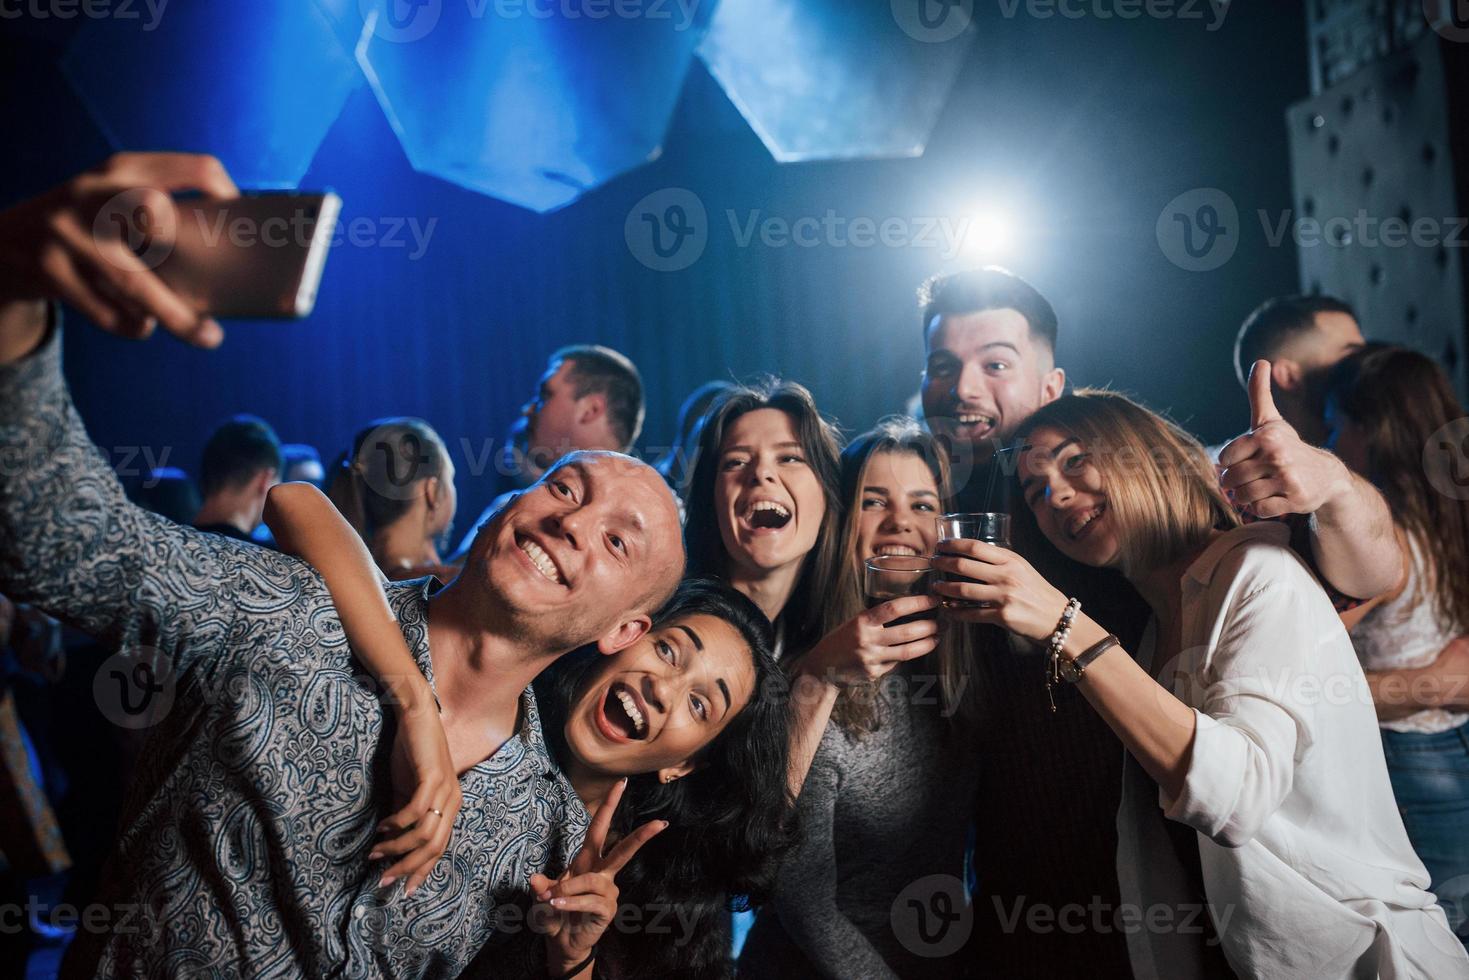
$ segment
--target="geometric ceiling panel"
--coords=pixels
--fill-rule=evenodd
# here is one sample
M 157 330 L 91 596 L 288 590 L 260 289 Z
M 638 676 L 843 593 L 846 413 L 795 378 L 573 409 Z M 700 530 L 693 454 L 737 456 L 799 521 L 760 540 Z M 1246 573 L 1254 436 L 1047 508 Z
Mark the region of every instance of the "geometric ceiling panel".
M 215 154 L 241 187 L 297 188 L 319 145 L 361 77 L 348 49 L 341 44 L 332 24 L 313 3 L 302 0 L 189 0 L 168 5 L 165 15 L 152 18 L 101 17 L 88 19 L 77 31 L 61 58 L 63 71 L 115 149 L 133 151 L 180 151 Z
M 361 0 L 368 14 L 356 56 L 414 168 L 539 213 L 560 208 L 607 181 L 657 157 L 695 49 L 716 6 L 707 2 L 590 3 L 472 0 Z
M 784 162 L 843 159 L 920 156 L 976 34 L 972 0 L 945 3 L 928 0 L 861 0 L 723 0 L 698 54 L 775 159 Z

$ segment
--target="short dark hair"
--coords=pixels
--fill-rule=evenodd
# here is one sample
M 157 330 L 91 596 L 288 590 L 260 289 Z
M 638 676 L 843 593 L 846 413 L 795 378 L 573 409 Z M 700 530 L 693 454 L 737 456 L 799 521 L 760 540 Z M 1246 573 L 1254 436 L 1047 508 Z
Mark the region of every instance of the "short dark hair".
M 1032 284 L 1005 269 L 995 266 L 986 267 L 931 277 L 920 286 L 918 294 L 922 320 L 921 325 L 925 341 L 935 318 L 944 315 L 977 313 L 992 310 L 1013 309 L 1027 320 L 1032 338 L 1041 341 L 1054 353 L 1057 347 L 1058 321 L 1054 308 Z
M 643 387 L 639 372 L 631 360 L 619 352 L 601 345 L 573 345 L 559 349 L 551 355 L 550 362 L 567 361 L 572 365 L 570 379 L 574 386 L 574 397 L 579 399 L 593 393 L 606 396 L 608 414 L 613 433 L 621 444 L 620 448 L 625 451 L 631 448 L 641 431 L 645 413 Z
M 1342 313 L 1358 320 L 1356 312 L 1347 302 L 1329 296 L 1289 295 L 1269 299 L 1254 310 L 1241 325 L 1236 341 L 1234 355 L 1236 375 L 1241 385 L 1247 385 L 1250 369 L 1258 359 L 1273 360 L 1288 341 L 1315 327 L 1317 315 L 1321 313 Z
M 253 478 L 262 470 L 268 469 L 279 475 L 282 464 L 281 444 L 272 427 L 262 419 L 252 415 L 240 414 L 229 418 L 214 430 L 204 448 L 200 476 L 201 492 L 206 499 L 221 490 L 238 488 Z

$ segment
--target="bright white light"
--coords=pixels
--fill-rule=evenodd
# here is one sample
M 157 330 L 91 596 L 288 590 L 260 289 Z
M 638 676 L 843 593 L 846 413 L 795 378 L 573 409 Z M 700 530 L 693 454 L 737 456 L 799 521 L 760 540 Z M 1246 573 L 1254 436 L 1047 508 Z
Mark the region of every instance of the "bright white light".
M 998 208 L 982 207 L 967 216 L 967 224 L 963 234 L 963 253 L 965 259 L 974 262 L 989 262 L 1010 259 L 1015 246 L 1015 236 L 1014 225 L 1007 213 Z

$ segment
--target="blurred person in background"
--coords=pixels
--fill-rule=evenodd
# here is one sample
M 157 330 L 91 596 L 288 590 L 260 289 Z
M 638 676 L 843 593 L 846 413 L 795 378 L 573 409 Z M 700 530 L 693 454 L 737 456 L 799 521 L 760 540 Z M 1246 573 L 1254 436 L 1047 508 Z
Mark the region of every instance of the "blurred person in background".
M 307 482 L 321 488 L 325 480 L 325 470 L 317 449 L 309 445 L 297 443 L 288 443 L 281 446 L 283 465 L 282 482 Z
M 693 473 L 697 448 L 697 429 L 717 397 L 737 387 L 731 382 L 716 379 L 704 383 L 693 390 L 682 403 L 678 413 L 675 438 L 668 450 L 654 465 L 679 497 L 681 505 Z
M 1432 876 L 1431 886 L 1461 941 L 1469 942 L 1469 683 L 1469 663 L 1461 637 L 1469 627 L 1469 493 L 1448 494 L 1424 468 L 1425 451 L 1433 450 L 1445 427 L 1458 422 L 1469 431 L 1469 422 L 1443 369 L 1423 354 L 1394 346 L 1370 345 L 1343 360 L 1332 373 L 1324 401 L 1330 446 L 1350 468 L 1373 482 L 1387 498 L 1404 556 L 1404 574 L 1397 588 L 1365 605 L 1365 615 L 1349 631 L 1359 659 L 1370 672 L 1391 782 L 1410 840 Z
M 130 497 L 138 504 L 178 524 L 187 525 L 193 524 L 201 506 L 200 494 L 193 479 L 181 469 L 174 467 L 153 467 L 134 487 Z
M 461 562 L 479 528 L 508 501 L 509 496 L 534 483 L 561 457 L 576 450 L 607 450 L 629 453 L 642 430 L 645 411 L 643 387 L 639 371 L 630 359 L 615 350 L 599 345 L 570 345 L 553 352 L 531 398 L 522 406 L 519 418 L 509 428 L 499 467 L 501 478 L 497 483 L 495 496 L 466 533 L 451 561 Z
M 282 459 L 280 442 L 270 425 L 258 417 L 241 414 L 228 419 L 213 432 L 204 448 L 200 476 L 203 499 L 193 523 L 200 530 L 246 541 L 254 541 L 254 532 L 260 527 L 267 493 L 280 479 Z
M 36 744 L 19 702 L 39 700 L 25 689 L 58 680 L 65 666 L 58 623 L 36 610 L 0 594 L 0 901 L 6 917 L 0 924 L 0 978 L 25 977 L 27 957 L 40 939 L 55 939 L 66 933 L 50 925 L 49 908 L 60 893 L 60 876 L 71 868 L 71 860 L 50 797 L 59 787 L 48 785 L 48 768 L 42 761 L 44 747 Z
M 1247 389 L 1251 368 L 1258 360 L 1270 361 L 1271 385 L 1280 414 L 1308 444 L 1319 446 L 1325 443 L 1324 399 L 1328 376 L 1334 366 L 1365 343 L 1363 333 L 1353 307 L 1334 297 L 1293 295 L 1268 299 L 1245 319 L 1236 338 L 1234 367 L 1239 384 Z
M 446 581 L 456 573 L 440 557 L 449 540 L 457 507 L 453 465 L 442 438 L 425 420 L 409 417 L 390 417 L 372 421 L 355 435 L 351 457 L 343 457 L 329 489 L 329 497 L 366 543 L 377 565 L 389 579 L 402 580 L 429 574 Z

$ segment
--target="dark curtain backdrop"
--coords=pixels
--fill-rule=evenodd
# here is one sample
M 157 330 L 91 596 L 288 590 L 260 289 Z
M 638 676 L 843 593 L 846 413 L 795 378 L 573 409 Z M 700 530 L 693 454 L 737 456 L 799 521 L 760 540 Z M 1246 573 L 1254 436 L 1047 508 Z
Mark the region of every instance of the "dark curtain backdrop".
M 1002 201 L 1022 228 L 1017 249 L 1003 260 L 1051 296 L 1061 316 L 1060 361 L 1077 384 L 1110 384 L 1137 394 L 1211 441 L 1239 432 L 1248 418 L 1230 363 L 1234 330 L 1259 299 L 1297 286 L 1294 247 L 1269 245 L 1256 215 L 1291 207 L 1284 108 L 1307 92 L 1304 14 L 1296 2 L 1243 0 L 1216 33 L 1198 21 L 1117 21 L 982 17 L 982 30 L 922 159 L 777 166 L 700 63 L 691 70 L 660 158 L 553 215 L 538 216 L 412 171 L 366 84 L 360 86 L 324 142 L 302 187 L 336 189 L 345 199 L 343 222 L 366 217 L 378 235 L 411 218 L 431 233 L 420 257 L 405 226 L 401 248 L 343 243 L 330 256 L 316 313 L 304 323 L 234 323 L 221 351 L 198 353 L 162 337 L 141 346 L 102 336 L 74 319 L 66 337 L 67 377 L 93 436 L 120 464 L 169 463 L 193 470 L 211 424 L 230 412 L 251 411 L 271 420 L 284 440 L 314 443 L 329 460 L 363 421 L 386 414 L 422 415 L 443 433 L 460 472 L 461 526 L 488 501 L 493 481 L 492 450 L 556 346 L 587 341 L 611 345 L 635 358 L 649 392 L 645 446 L 667 446 L 681 398 L 704 379 L 772 372 L 803 381 L 850 434 L 903 407 L 916 388 L 923 359 L 913 291 L 925 275 L 953 265 L 937 247 L 741 246 L 730 226 L 768 217 L 962 218 L 974 200 Z M 54 65 L 71 25 L 6 21 L 1 73 L 8 138 L 0 178 L 6 202 L 33 194 L 110 152 Z M 1154 224 L 1168 200 L 1199 186 L 1223 188 L 1239 204 L 1244 240 L 1232 262 L 1212 273 L 1188 273 L 1169 263 L 1156 242 Z M 710 216 L 709 242 L 699 262 L 677 273 L 657 273 L 636 262 L 624 240 L 624 220 L 635 201 L 666 186 L 697 193 Z

